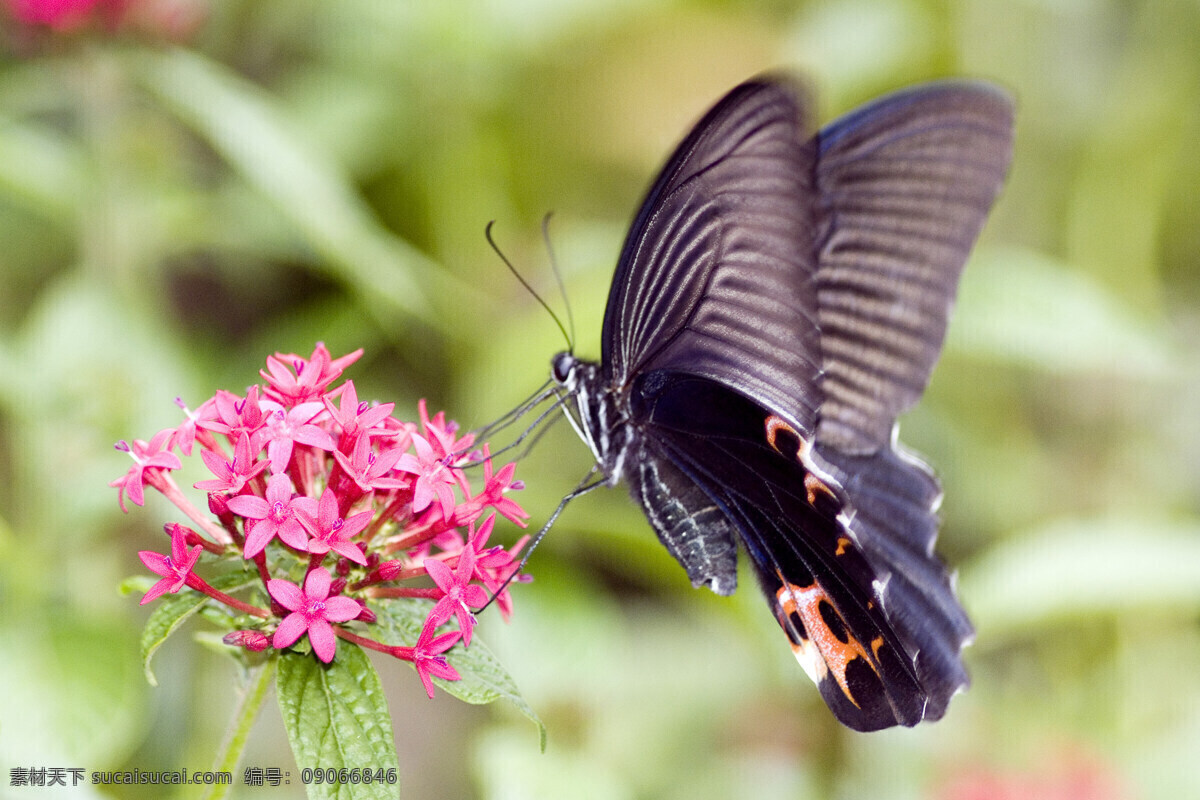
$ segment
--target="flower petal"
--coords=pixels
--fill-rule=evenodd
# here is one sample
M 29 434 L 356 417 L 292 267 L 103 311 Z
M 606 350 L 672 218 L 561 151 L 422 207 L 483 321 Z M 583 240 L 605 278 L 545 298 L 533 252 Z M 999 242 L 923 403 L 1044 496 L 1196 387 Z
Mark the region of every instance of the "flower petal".
M 280 649 L 288 647 L 295 643 L 308 629 L 308 624 L 303 614 L 298 611 L 290 614 L 281 622 L 272 639 L 273 647 Z

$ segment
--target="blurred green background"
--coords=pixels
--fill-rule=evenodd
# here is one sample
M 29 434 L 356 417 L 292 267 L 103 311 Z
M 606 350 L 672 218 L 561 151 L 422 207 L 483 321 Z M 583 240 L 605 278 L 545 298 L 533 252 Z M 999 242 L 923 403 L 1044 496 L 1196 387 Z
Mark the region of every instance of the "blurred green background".
M 924 401 L 903 421 L 903 439 L 937 466 L 946 490 L 939 552 L 958 569 L 961 595 L 979 630 L 967 659 L 974 683 L 940 723 L 864 736 L 839 728 L 796 663 L 752 582 L 731 601 L 692 590 L 623 491 L 598 492 L 572 505 L 533 558 L 510 625 L 489 611 L 479 626 L 550 730 L 544 755 L 531 725 L 508 708 L 468 708 L 444 694 L 429 702 L 406 665 L 376 662 L 388 685 L 407 797 L 568 798 L 1146 798 L 1196 796 L 1195 760 L 1200 751 L 1200 264 L 1200 3 L 1169 0 L 458 1 L 128 0 L 123 9 L 57 28 L 21 24 L 0 10 L 0 384 L 0 766 L 207 770 L 236 697 L 237 675 L 226 659 L 181 636 L 156 660 L 157 689 L 142 679 L 135 639 L 147 612 L 115 586 L 141 569 L 136 550 L 161 547 L 170 509 L 157 498 L 123 516 L 107 483 L 128 468 L 111 444 L 177 424 L 176 394 L 195 405 L 219 388 L 242 391 L 271 352 L 367 349 L 346 377 L 411 420 L 420 396 L 470 427 L 500 415 L 542 383 L 562 339 L 548 317 L 514 281 L 483 240 L 485 222 L 527 278 L 557 304 L 539 223 L 545 213 L 586 356 L 597 356 L 603 304 L 620 241 L 644 189 L 678 137 L 728 87 L 764 69 L 796 69 L 818 90 L 822 121 L 902 84 L 954 74 L 990 78 L 1011 89 L 1020 109 L 1012 175 L 966 271 L 945 354 Z M 589 467 L 587 450 L 560 424 L 517 469 L 530 488 L 519 498 L 538 523 Z M 293 768 L 276 709 L 269 703 L 244 763 Z M 79 788 L 69 798 L 163 796 L 129 789 L 106 795 Z M 242 789 L 235 797 L 297 797 L 292 789 Z M 0 794 L 52 798 L 54 791 L 6 788 Z

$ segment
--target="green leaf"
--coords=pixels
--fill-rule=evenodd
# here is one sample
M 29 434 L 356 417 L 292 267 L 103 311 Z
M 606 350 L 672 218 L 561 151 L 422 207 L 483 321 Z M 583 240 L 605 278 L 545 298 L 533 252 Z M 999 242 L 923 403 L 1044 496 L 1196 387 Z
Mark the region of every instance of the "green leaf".
M 1005 360 L 1055 373 L 1101 372 L 1136 377 L 1157 377 L 1169 372 L 1176 361 L 1164 327 L 1133 313 L 1128 305 L 1089 275 L 1047 255 L 1014 248 L 981 250 L 964 273 L 954 320 L 946 347 L 973 356 Z
M 300 770 L 310 768 L 326 775 L 329 770 L 381 771 L 385 780 L 305 782 L 309 797 L 342 800 L 366 800 L 398 797 L 398 760 L 394 745 L 392 725 L 380 679 L 362 649 L 345 641 L 340 641 L 334 661 L 326 666 L 310 655 L 286 653 L 280 657 L 277 681 L 277 696 L 290 742 Z
M 157 649 L 190 617 L 198 612 L 211 598 L 198 591 L 187 589 L 177 594 L 164 596 L 156 600 L 158 604 L 145 625 L 141 637 L 141 652 L 145 677 L 151 685 L 157 686 L 157 680 L 151 669 L 150 662 Z M 243 572 L 235 572 L 223 575 L 209 583 L 216 589 L 226 593 L 232 593 L 251 585 L 257 581 L 257 576 Z
M 1057 620 L 1166 610 L 1189 617 L 1200 611 L 1200 521 L 1182 522 L 1131 517 L 1092 520 L 1066 519 L 1039 527 L 991 549 L 986 555 L 963 570 L 960 580 L 963 596 L 981 634 L 1018 630 Z
M 322 258 L 332 277 L 359 294 L 360 301 L 380 320 L 391 323 L 398 310 L 453 335 L 455 328 L 430 304 L 446 297 L 447 302 L 483 301 L 477 292 L 453 279 L 433 260 L 383 227 L 356 191 L 344 170 L 326 153 L 313 146 L 277 105 L 278 101 L 221 64 L 182 49 L 140 53 L 133 65 L 142 82 L 201 136 L 251 185 L 274 203 Z
M 520 693 L 515 681 L 478 636 L 473 634 L 469 649 L 459 643 L 446 654 L 448 662 L 460 673 L 461 681 L 447 681 L 434 677 L 435 683 L 448 693 L 468 703 L 479 705 L 492 703 L 498 700 L 507 701 L 538 727 L 540 749 L 545 750 L 547 736 L 545 725 Z M 388 643 L 414 646 L 421 632 L 429 607 L 425 601 L 411 599 L 396 599 L 374 606 L 379 622 L 387 633 Z
M 82 156 L 77 145 L 49 129 L 13 122 L 0 117 L 0 192 L 8 198 L 20 200 L 29 207 L 63 222 L 71 220 L 78 210 L 79 198 L 84 197 L 86 173 Z

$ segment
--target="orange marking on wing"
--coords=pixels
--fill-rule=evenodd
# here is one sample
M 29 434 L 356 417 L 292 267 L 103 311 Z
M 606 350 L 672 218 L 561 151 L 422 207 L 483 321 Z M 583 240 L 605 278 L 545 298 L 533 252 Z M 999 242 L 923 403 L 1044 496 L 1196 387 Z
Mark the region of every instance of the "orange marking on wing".
M 847 546 L 852 544 L 851 540 L 847 537 L 842 536 L 837 539 L 837 548 L 834 555 L 839 556 L 844 555 L 847 550 Z
M 871 645 L 872 652 L 877 660 L 879 659 L 879 651 L 884 645 L 884 640 L 882 636 L 879 636 L 872 640 Z
M 780 417 L 775 415 L 769 415 L 765 421 L 766 435 L 767 441 L 772 448 L 783 454 L 776 442 L 776 438 L 779 431 L 784 431 L 800 438 L 798 434 L 793 427 Z
M 870 656 L 859 641 L 846 628 L 847 642 L 840 641 L 822 618 L 819 605 L 824 600 L 836 610 L 836 606 L 826 592 L 817 583 L 805 588 L 787 582 L 779 572 L 776 573 L 783 585 L 777 592 L 778 609 L 782 612 L 781 625 L 788 614 L 796 613 L 800 619 L 811 643 L 815 645 L 821 658 L 845 695 L 855 706 L 859 707 L 847 684 L 846 671 L 850 661 L 860 657 L 878 674 L 877 659 Z M 802 645 L 793 644 L 793 649 L 805 670 L 818 683 L 820 676 L 808 661 L 812 654 Z M 877 654 L 877 648 L 883 644 L 882 637 L 878 637 L 872 644 L 872 648 Z
M 820 479 L 810 472 L 806 472 L 804 479 L 804 483 L 807 494 L 807 499 L 810 505 L 815 504 L 817 492 L 827 495 L 831 498 L 835 497 L 833 491 Z

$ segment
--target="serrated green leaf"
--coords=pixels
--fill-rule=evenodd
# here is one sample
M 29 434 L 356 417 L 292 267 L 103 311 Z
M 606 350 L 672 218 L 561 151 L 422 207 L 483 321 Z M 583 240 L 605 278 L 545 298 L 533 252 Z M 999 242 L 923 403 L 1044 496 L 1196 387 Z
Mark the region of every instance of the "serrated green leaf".
M 291 745 L 300 769 L 341 770 L 383 770 L 385 775 L 398 775 L 399 766 L 394 744 L 392 724 L 380 678 L 361 648 L 344 641 L 338 643 L 336 659 L 326 666 L 310 655 L 287 653 L 280 657 L 276 684 L 278 700 Z M 365 782 L 307 783 L 308 797 L 334 800 L 368 800 L 398 797 L 397 783 Z
M 151 659 L 158 648 L 190 617 L 198 612 L 210 599 L 206 594 L 189 589 L 176 594 L 162 597 L 144 627 L 141 637 L 141 650 L 144 674 L 151 685 L 157 686 L 157 681 L 150 667 Z M 241 572 L 223 575 L 210 582 L 213 587 L 225 593 L 232 593 L 251 585 L 257 580 L 256 576 Z
M 536 713 L 520 693 L 515 681 L 477 634 L 473 635 L 470 647 L 466 648 L 459 644 L 446 654 L 448 662 L 459 672 L 461 679 L 457 681 L 447 681 L 434 677 L 435 683 L 448 693 L 468 703 L 479 705 L 492 703 L 498 700 L 506 700 L 531 721 L 538 728 L 540 747 L 544 751 L 546 743 L 546 728 Z M 379 622 L 388 633 L 388 642 L 410 646 L 415 645 L 428 612 L 428 604 L 418 600 L 393 600 L 376 608 Z

